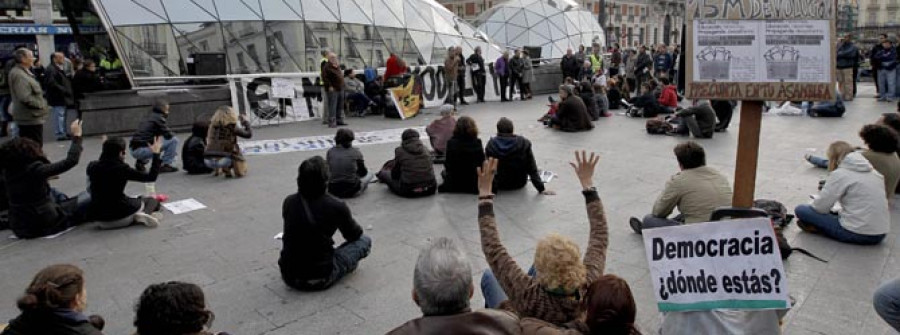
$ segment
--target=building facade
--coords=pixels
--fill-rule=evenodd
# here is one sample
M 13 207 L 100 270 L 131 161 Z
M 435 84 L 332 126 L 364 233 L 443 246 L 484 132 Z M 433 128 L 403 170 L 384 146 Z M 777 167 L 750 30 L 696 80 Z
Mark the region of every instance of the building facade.
M 82 51 L 79 47 L 69 21 L 69 15 L 76 24 L 83 42 L 103 48 L 110 48 L 108 37 L 98 17 L 84 7 L 72 6 L 77 0 L 0 0 L 0 61 L 10 58 L 15 48 L 24 46 L 35 51 L 39 59 L 45 64 L 49 64 L 50 56 L 55 51 L 64 52 L 68 55 L 81 56 Z M 64 2 L 69 6 L 69 12 L 64 11 Z

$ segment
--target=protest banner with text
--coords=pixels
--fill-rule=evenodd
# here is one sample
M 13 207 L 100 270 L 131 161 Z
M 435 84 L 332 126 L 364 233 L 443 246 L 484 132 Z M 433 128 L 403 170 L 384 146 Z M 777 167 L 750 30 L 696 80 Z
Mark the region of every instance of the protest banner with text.
M 685 225 L 644 230 L 643 235 L 647 257 L 659 311 L 664 312 L 690 311 L 720 309 L 781 309 L 790 307 L 786 278 L 774 231 L 769 220 L 765 218 L 756 218 Z

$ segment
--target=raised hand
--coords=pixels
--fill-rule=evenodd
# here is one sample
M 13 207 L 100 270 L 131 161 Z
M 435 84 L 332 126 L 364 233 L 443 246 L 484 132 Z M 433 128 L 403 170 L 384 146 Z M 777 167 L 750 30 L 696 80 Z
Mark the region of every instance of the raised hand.
M 73 138 L 74 137 L 82 137 L 83 132 L 82 131 L 82 120 L 78 119 L 76 119 L 71 123 L 70 128 L 70 132 Z
M 575 152 L 576 160 L 575 162 L 570 162 L 570 164 L 573 168 L 583 188 L 586 189 L 593 187 L 592 177 L 596 166 L 600 158 L 595 152 L 591 152 L 589 158 L 584 150 Z
M 153 154 L 160 154 L 163 142 L 163 141 L 162 137 L 158 136 L 156 136 L 152 145 L 151 146 L 151 150 Z
M 479 197 L 486 196 L 490 196 L 494 194 L 492 192 L 494 176 L 497 168 L 498 160 L 495 158 L 487 158 L 483 163 L 481 167 L 477 169 L 478 181 Z

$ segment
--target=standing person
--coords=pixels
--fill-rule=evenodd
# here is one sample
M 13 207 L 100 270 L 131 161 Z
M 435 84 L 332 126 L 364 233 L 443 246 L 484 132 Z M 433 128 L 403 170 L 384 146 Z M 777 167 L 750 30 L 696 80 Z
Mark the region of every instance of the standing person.
M 532 62 L 528 50 L 522 50 L 522 60 L 524 65 L 524 69 L 522 79 L 522 88 L 525 93 L 524 100 L 528 100 L 532 99 L 532 95 L 531 84 L 535 80 L 534 76 L 534 72 Z
M 473 54 L 465 61 L 471 70 L 473 88 L 477 98 L 476 102 L 480 103 L 484 102 L 486 73 L 486 69 L 484 60 L 481 54 L 482 52 L 480 47 L 476 47 Z
M 98 221 L 100 229 L 112 229 L 126 227 L 136 222 L 151 227 L 157 227 L 162 217 L 159 201 L 152 197 L 129 197 L 123 193 L 129 180 L 144 183 L 156 182 L 161 164 L 160 154 L 162 146 L 162 138 L 157 138 L 151 146 L 153 157 L 149 172 L 140 172 L 134 169 L 124 162 L 126 150 L 126 144 L 123 138 L 117 137 L 112 137 L 103 142 L 101 154 L 99 160 L 91 162 L 88 166 L 87 173 L 91 198 L 91 203 L 88 207 L 88 218 Z
M 515 89 L 518 87 L 520 95 L 520 100 L 524 100 L 525 95 L 524 91 L 522 87 L 522 80 L 524 73 L 525 69 L 525 65 L 523 60 L 521 56 L 522 52 L 522 49 L 518 49 L 513 57 L 509 63 L 510 72 L 509 85 L 509 99 L 512 100 L 514 95 Z
M 164 173 L 176 172 L 179 170 L 173 166 L 177 156 L 177 151 L 179 140 L 174 135 L 167 125 L 167 118 L 169 114 L 170 107 L 168 102 L 162 99 L 158 99 L 153 103 L 152 111 L 139 125 L 132 137 L 129 146 L 132 157 L 136 159 L 135 169 L 142 172 L 146 171 L 146 164 L 149 163 L 153 155 L 150 146 L 157 137 L 162 136 L 164 140 L 162 148 L 162 166 L 159 172 Z
M 85 280 L 83 271 L 74 265 L 64 264 L 48 266 L 37 273 L 22 297 L 17 301 L 17 305 L 21 312 L 0 334 L 5 335 L 29 335 L 36 334 L 71 335 L 102 335 L 101 329 L 104 322 L 99 316 L 93 315 L 89 317 L 83 314 L 87 306 L 87 292 L 85 286 Z
M 92 93 L 100 91 L 103 89 L 103 84 L 95 63 L 91 60 L 85 60 L 82 69 L 77 70 L 72 81 L 72 86 L 74 90 L 76 101 L 84 99 L 86 93 Z
M 72 142 L 66 158 L 60 162 L 51 163 L 44 154 L 40 145 L 36 142 L 24 136 L 7 141 L 0 145 L 0 166 L 6 185 L 6 191 L 10 207 L 9 212 L 10 228 L 18 238 L 36 238 L 54 234 L 84 222 L 84 212 L 90 200 L 86 193 L 71 198 L 49 186 L 48 178 L 60 175 L 72 169 L 78 164 L 82 150 L 81 123 L 76 120 L 71 124 Z
M 456 123 L 452 138 L 447 143 L 446 160 L 444 164 L 444 169 L 442 173 L 443 182 L 437 190 L 442 193 L 458 192 L 463 193 L 477 193 L 477 168 L 481 166 L 485 158 L 482 142 L 478 137 L 478 129 L 474 120 L 467 116 L 463 116 Z
M 591 64 L 591 73 L 594 74 L 603 72 L 604 67 L 602 55 L 600 53 L 601 46 L 597 43 L 592 44 L 592 52 L 586 60 L 589 60 Z
M 41 146 L 43 145 L 43 125 L 48 115 L 49 109 L 42 87 L 35 73 L 31 71 L 36 59 L 32 51 L 24 48 L 14 51 L 14 58 L 17 65 L 10 70 L 8 79 L 11 99 L 10 111 L 18 128 L 19 136 L 31 139 Z
M 402 141 L 400 146 L 395 149 L 395 155 L 393 160 L 387 162 L 384 167 L 377 175 L 378 180 L 387 185 L 392 192 L 401 197 L 413 198 L 429 196 L 436 192 L 437 184 L 430 155 L 421 141 L 419 133 L 414 129 L 406 129 L 401 136 Z
M 844 101 L 852 101 L 854 97 L 853 87 L 855 84 L 855 79 L 853 75 L 853 70 L 857 63 L 859 55 L 859 50 L 852 41 L 852 35 L 848 34 L 839 40 L 837 47 L 836 63 L 837 71 L 837 80 L 840 92 Z
M 881 90 L 879 86 L 879 71 L 881 67 L 881 63 L 880 59 L 876 56 L 879 52 L 883 50 L 882 43 L 889 37 L 885 34 L 880 34 L 878 42 L 872 47 L 869 53 L 870 62 L 873 79 L 875 83 L 876 92 L 875 97 L 876 99 L 880 98 Z
M 327 107 L 325 117 L 330 128 L 334 128 L 347 125 L 344 121 L 343 109 L 344 103 L 344 94 L 343 89 L 344 85 L 342 73 L 338 59 L 336 54 L 332 52 L 328 54 L 328 62 L 323 66 L 324 76 L 324 86 L 327 91 Z
M 514 123 L 506 117 L 501 117 L 497 124 L 497 135 L 489 140 L 485 148 L 486 157 L 498 158 L 497 175 L 494 179 L 494 191 L 507 190 L 515 190 L 523 188 L 529 180 L 537 191 L 543 195 L 556 195 L 553 191 L 546 189 L 539 173 L 532 149 L 532 143 L 527 139 L 514 133 Z
M 632 49 L 628 49 L 625 53 L 624 61 L 625 65 L 624 70 L 624 76 L 625 80 L 621 83 L 622 87 L 623 98 L 630 99 L 631 95 L 634 94 L 637 87 L 635 68 L 635 65 L 637 57 Z
M 578 63 L 578 64 L 582 64 L 586 59 L 587 61 L 587 56 L 586 49 L 584 45 L 579 45 L 578 51 L 575 55 L 575 58 Z
M 323 113 L 322 118 L 322 124 L 328 125 L 329 121 L 327 115 L 329 106 L 328 99 L 328 89 L 325 85 L 325 73 L 326 67 L 329 63 L 328 58 L 328 54 L 331 52 L 327 49 L 323 49 L 320 53 L 322 57 L 319 61 L 319 66 L 320 72 L 319 79 L 316 84 L 321 87 L 322 91 L 321 98 L 322 96 L 322 109 Z
M 297 180 L 298 192 L 287 197 L 283 202 L 282 215 L 284 222 L 282 242 L 283 246 L 278 263 L 283 281 L 290 287 L 303 291 L 319 291 L 328 289 L 357 268 L 360 261 L 369 255 L 372 245 L 372 239 L 364 234 L 362 227 L 355 221 L 348 206 L 326 192 L 329 176 L 327 162 L 320 156 L 315 156 L 304 161 L 299 167 Z M 334 249 L 333 236 L 339 229 L 346 242 Z
M 245 176 L 247 172 L 247 164 L 238 143 L 237 137 L 248 139 L 252 137 L 252 129 L 248 120 L 238 114 L 229 106 L 220 106 L 212 117 L 207 135 L 207 146 L 204 156 L 204 161 L 207 167 L 214 169 L 214 177 L 223 172 L 226 178 L 231 178 L 233 171 L 233 176 L 239 178 Z
M 356 137 L 353 131 L 347 128 L 339 128 L 334 139 L 336 144 L 333 148 L 329 149 L 326 155 L 329 171 L 328 192 L 333 195 L 339 198 L 351 198 L 359 195 L 365 191 L 368 185 L 374 179 L 374 174 L 367 170 L 363 156 L 358 148 L 352 147 L 352 143 Z
M 403 74 L 404 70 L 401 65 L 399 59 L 396 54 L 391 53 L 386 63 L 386 69 L 384 74 L 384 78 L 389 78 Z
M 66 133 L 66 116 L 67 108 L 74 105 L 74 95 L 71 80 L 66 74 L 64 68 L 65 56 L 59 52 L 52 53 L 52 62 L 46 71 L 45 82 L 47 102 L 56 121 L 55 137 L 57 141 L 64 141 L 70 139 Z
M 667 48 L 664 44 L 660 44 L 657 48 L 657 52 L 654 56 L 654 76 L 657 78 L 661 78 L 669 76 L 669 71 L 672 67 L 673 63 L 672 55 L 668 53 Z
M 879 81 L 878 83 L 880 95 L 879 101 L 893 102 L 896 94 L 896 85 L 898 61 L 898 55 L 897 50 L 893 45 L 892 39 L 885 39 L 881 44 L 882 49 L 874 56 L 880 62 L 879 75 Z
M 566 53 L 561 60 L 560 64 L 563 75 L 563 83 L 568 78 L 576 79 L 578 76 L 582 62 L 579 62 L 573 54 L 571 48 L 569 48 Z
M 653 60 L 648 53 L 646 46 L 641 45 L 635 59 L 634 73 L 636 80 L 636 88 L 640 87 L 651 78 L 651 68 L 654 64 Z
M 9 136 L 16 137 L 17 133 L 15 130 L 12 116 L 9 109 L 11 102 L 9 83 L 9 73 L 16 64 L 15 58 L 13 58 L 4 63 L 0 64 L 0 137 L 4 137 Z
M 500 87 L 501 102 L 506 102 L 510 100 L 506 95 L 506 90 L 510 76 L 508 63 L 509 61 L 509 51 L 504 50 L 503 54 L 495 61 L 494 66 L 494 70 L 497 75 Z
M 459 100 L 461 105 L 469 105 L 465 100 L 465 92 L 466 88 L 465 83 L 465 78 L 467 70 L 466 67 L 466 60 L 463 54 L 462 55 L 463 50 L 461 46 L 457 46 L 456 51 L 458 64 L 457 77 L 457 92 Z
M 456 95 L 459 89 L 457 78 L 459 69 L 459 61 L 455 47 L 449 47 L 447 54 L 445 58 L 443 70 L 444 74 L 444 82 L 447 88 L 447 95 L 443 102 L 453 105 L 454 109 L 456 109 L 457 105 Z
M 619 74 L 619 69 L 623 62 L 622 55 L 620 48 L 618 43 L 615 43 L 614 46 L 611 57 L 609 69 L 609 76 L 610 78 L 614 77 Z

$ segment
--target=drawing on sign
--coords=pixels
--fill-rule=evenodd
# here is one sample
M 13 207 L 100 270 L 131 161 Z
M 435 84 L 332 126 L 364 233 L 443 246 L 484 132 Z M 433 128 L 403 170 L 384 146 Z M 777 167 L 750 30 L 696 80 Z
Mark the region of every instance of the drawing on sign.
M 728 80 L 730 76 L 730 68 L 732 56 L 732 53 L 723 47 L 714 47 L 708 46 L 696 55 L 698 60 L 699 68 L 699 73 L 700 79 L 707 80 Z
M 764 55 L 766 62 L 767 78 L 771 80 L 794 80 L 798 79 L 798 72 L 800 56 L 799 51 L 789 46 L 783 46 L 771 47 Z

